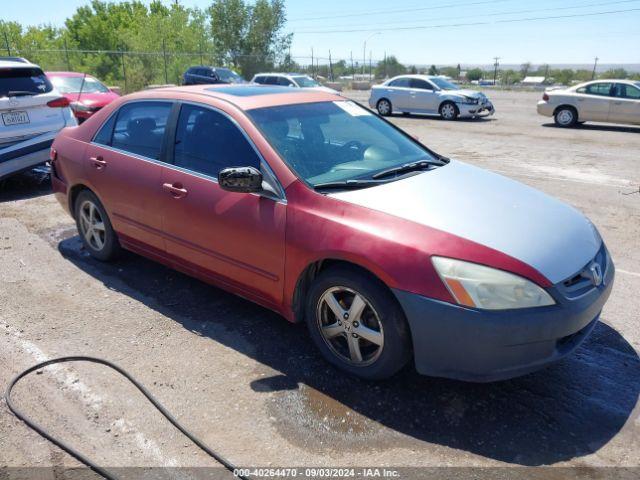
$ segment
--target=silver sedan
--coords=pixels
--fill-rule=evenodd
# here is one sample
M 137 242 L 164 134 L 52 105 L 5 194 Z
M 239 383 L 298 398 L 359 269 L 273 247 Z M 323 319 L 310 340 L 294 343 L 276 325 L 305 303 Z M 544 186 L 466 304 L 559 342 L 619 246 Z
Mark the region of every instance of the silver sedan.
M 372 87 L 369 103 L 370 107 L 376 109 L 380 115 L 387 116 L 394 112 L 438 115 L 446 120 L 454 120 L 458 118 L 492 115 L 495 111 L 494 106 L 483 93 L 471 90 L 465 90 L 441 77 L 422 75 L 402 75 L 393 78 L 380 85 Z

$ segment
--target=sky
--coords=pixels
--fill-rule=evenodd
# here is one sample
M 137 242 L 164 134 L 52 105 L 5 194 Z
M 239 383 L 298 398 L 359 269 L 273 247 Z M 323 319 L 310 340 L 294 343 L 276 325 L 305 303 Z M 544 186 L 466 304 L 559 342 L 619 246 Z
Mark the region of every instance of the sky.
M 525 62 L 559 64 L 590 64 L 597 55 L 603 64 L 626 63 L 640 64 L 640 0 L 426 0 L 421 2 L 416 0 L 324 0 L 320 2 L 305 0 L 286 0 L 288 20 L 286 30 L 294 33 L 291 53 L 295 56 L 310 56 L 313 47 L 315 56 L 328 57 L 330 50 L 333 58 L 362 59 L 366 41 L 366 56 L 381 59 L 386 55 L 394 55 L 405 64 L 490 64 L 497 55 L 501 64 L 519 64 Z M 0 0 L 0 17 L 4 20 L 14 20 L 26 25 L 48 23 L 61 26 L 77 7 L 87 4 L 90 0 Z M 183 5 L 205 8 L 212 0 L 180 0 Z

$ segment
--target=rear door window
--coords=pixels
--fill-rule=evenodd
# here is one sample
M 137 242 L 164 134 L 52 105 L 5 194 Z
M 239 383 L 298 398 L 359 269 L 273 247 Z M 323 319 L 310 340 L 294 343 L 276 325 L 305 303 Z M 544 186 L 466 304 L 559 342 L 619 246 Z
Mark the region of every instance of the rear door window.
M 266 76 L 265 84 L 270 85 L 278 85 L 278 77 L 272 76 L 268 76 L 267 78 Z
M 281 86 L 290 86 L 294 83 L 285 77 L 277 77 L 277 84 Z
M 640 100 L 640 89 L 627 84 L 616 84 L 615 92 L 615 96 L 622 98 L 630 99 L 635 100 Z
M 160 159 L 163 141 L 168 118 L 172 107 L 172 103 L 159 101 L 130 102 L 120 108 L 114 128 L 111 145 L 115 148 L 156 160 Z
M 231 120 L 221 113 L 214 110 L 198 106 L 186 104 L 182 106 L 177 124 L 173 162 L 176 166 L 217 179 L 220 170 L 228 167 L 249 166 L 260 168 L 260 160 L 257 154 L 242 132 Z
M 35 95 L 50 92 L 53 88 L 51 83 L 40 68 L 31 67 L 29 68 L 10 68 L 0 68 L 0 97 L 26 95 Z
M 400 78 L 393 81 L 389 84 L 389 86 L 394 87 L 400 87 L 409 88 L 410 86 L 410 79 L 408 78 Z
M 585 89 L 585 93 L 592 95 L 605 96 L 609 96 L 611 92 L 612 87 L 612 83 L 605 82 L 607 83 L 599 83 L 588 85 Z

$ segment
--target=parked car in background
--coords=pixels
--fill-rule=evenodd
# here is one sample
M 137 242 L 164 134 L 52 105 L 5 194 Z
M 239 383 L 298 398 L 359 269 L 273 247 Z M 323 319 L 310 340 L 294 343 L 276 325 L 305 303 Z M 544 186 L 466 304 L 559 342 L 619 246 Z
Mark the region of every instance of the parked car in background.
M 571 127 L 588 121 L 630 124 L 640 124 L 640 81 L 622 80 L 612 80 L 608 79 L 588 82 L 564 89 L 547 90 L 543 95 L 543 99 L 537 103 L 537 110 L 540 115 L 554 118 L 556 125 L 563 127 Z
M 279 312 L 290 321 L 306 321 L 314 343 L 328 361 L 351 374 L 370 379 L 388 378 L 413 359 L 419 373 L 475 381 L 489 381 L 513 377 L 538 369 L 574 351 L 597 325 L 601 310 L 613 288 L 614 264 L 596 227 L 576 209 L 514 180 L 437 154 L 379 116 L 343 97 L 323 92 L 252 85 L 160 89 L 135 93 L 117 100 L 80 127 L 61 131 L 52 148 L 52 187 L 59 202 L 74 216 L 85 250 L 101 262 L 113 259 L 122 247 L 154 259 Z
M 80 123 L 120 96 L 120 95 L 110 89 L 93 76 L 75 72 L 46 72 L 47 77 L 49 78 L 55 89 L 70 101 L 70 107 L 74 112 L 76 117 Z
M 335 94 L 340 94 L 335 90 L 324 86 L 308 75 L 292 73 L 260 73 L 253 77 L 252 82 L 257 84 L 288 87 L 310 89 Z
M 183 75 L 183 85 L 210 84 L 239 84 L 246 83 L 246 80 L 241 76 L 232 70 L 227 68 L 204 66 L 192 66 Z
M 395 112 L 406 114 L 415 113 L 420 114 L 437 115 L 446 120 L 453 120 L 460 118 L 477 117 L 495 114 L 494 106 L 483 93 L 472 90 L 462 89 L 458 86 L 438 76 L 418 75 L 401 75 L 390 79 L 382 84 L 374 86 L 371 91 L 369 102 L 370 107 L 376 109 L 380 115 L 387 116 Z
M 69 106 L 69 100 L 58 93 L 39 66 L 21 61 L 0 61 L 0 180 L 14 174 L 44 163 L 48 160 L 50 147 L 54 138 L 63 127 L 78 124 Z

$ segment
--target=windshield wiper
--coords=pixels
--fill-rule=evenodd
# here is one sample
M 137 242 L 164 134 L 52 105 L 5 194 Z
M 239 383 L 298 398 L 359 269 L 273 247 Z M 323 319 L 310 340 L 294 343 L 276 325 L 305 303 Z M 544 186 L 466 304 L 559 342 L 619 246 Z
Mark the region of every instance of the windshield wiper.
M 390 176 L 428 168 L 430 166 L 443 166 L 445 163 L 439 161 L 427 160 L 420 160 L 418 161 L 412 162 L 401 165 L 384 170 L 383 170 L 371 176 L 373 179 L 377 179 L 384 178 Z
M 364 188 L 372 186 L 379 185 L 386 182 L 377 181 L 373 180 L 366 180 L 350 179 L 350 180 L 330 182 L 320 183 L 313 186 L 314 190 L 333 189 L 341 189 L 339 188 L 348 189 L 353 189 Z
M 10 97 L 19 96 L 35 95 L 37 94 L 36 92 L 28 91 L 17 90 L 15 91 L 8 91 L 6 96 Z

